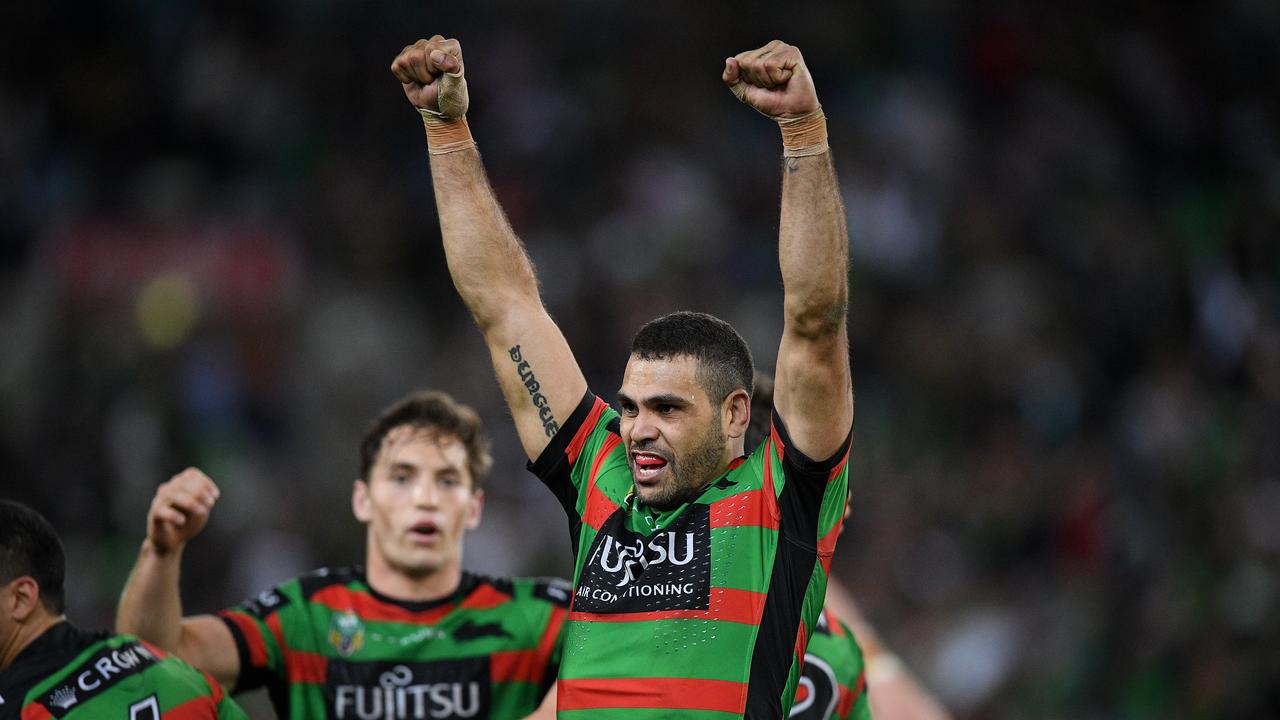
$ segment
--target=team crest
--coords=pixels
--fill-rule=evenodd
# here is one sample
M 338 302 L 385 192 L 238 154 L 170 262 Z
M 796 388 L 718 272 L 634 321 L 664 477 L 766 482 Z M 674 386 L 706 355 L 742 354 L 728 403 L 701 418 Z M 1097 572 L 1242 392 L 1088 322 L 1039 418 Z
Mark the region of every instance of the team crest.
M 354 613 L 346 612 L 332 616 L 327 639 L 342 657 L 350 657 L 363 647 L 364 639 L 364 628 L 362 622 Z

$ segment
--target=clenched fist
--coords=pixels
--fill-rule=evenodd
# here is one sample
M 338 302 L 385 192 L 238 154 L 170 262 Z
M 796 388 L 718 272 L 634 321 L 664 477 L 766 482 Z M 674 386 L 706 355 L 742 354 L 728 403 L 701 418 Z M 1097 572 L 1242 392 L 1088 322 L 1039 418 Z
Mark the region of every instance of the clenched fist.
M 202 530 L 207 522 L 210 511 L 221 493 L 211 479 L 197 468 L 188 468 L 159 486 L 148 513 L 147 537 L 156 551 L 162 555 L 179 549 Z
M 404 48 L 391 64 L 391 71 L 402 84 L 406 97 L 415 108 L 424 109 L 444 119 L 458 119 L 466 113 L 469 102 L 460 43 L 455 39 L 446 39 L 436 34 L 429 40 L 420 40 Z
M 726 59 L 722 79 L 738 99 L 765 115 L 775 119 L 795 118 L 817 110 L 819 105 L 814 85 L 799 49 L 775 39 L 759 49 L 748 51 Z

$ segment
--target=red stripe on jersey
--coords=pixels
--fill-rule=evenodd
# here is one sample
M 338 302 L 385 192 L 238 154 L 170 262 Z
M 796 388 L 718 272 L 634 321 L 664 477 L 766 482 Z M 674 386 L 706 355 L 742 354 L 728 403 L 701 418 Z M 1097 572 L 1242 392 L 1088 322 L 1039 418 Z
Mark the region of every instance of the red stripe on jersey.
M 250 617 L 240 611 L 223 611 L 218 614 L 231 620 L 236 626 L 245 640 L 249 655 L 249 662 L 253 668 L 265 668 L 267 664 L 267 649 L 258 624 Z
M 781 460 L 785 458 L 785 446 L 782 442 L 776 426 L 773 423 L 771 418 L 770 431 L 770 437 L 774 442 L 777 456 Z
M 54 717 L 44 706 L 37 703 L 31 703 L 22 709 L 21 720 L 50 720 Z
M 571 612 L 569 618 L 573 621 L 612 622 L 638 622 L 656 620 L 682 619 L 718 620 L 754 625 L 759 624 L 767 594 L 738 589 L 713 587 L 711 591 L 710 608 L 706 610 L 680 610 L 622 613 L 603 613 Z
M 568 610 L 558 607 L 552 607 L 552 613 L 539 641 L 536 653 L 536 668 L 538 673 L 535 682 L 540 684 L 544 681 L 545 671 L 555 648 L 557 639 L 568 616 Z
M 225 695 L 222 687 L 208 672 L 200 671 L 210 688 L 214 702 L 216 703 L 221 701 Z
M 137 641 L 155 655 L 157 659 L 163 659 L 168 657 L 169 653 L 157 646 L 145 640 L 139 639 Z
M 847 716 L 865 688 L 865 673 L 860 673 L 857 681 L 855 687 L 851 689 L 843 685 L 839 685 L 839 700 L 837 708 L 837 716 L 842 717 Z
M 846 634 L 844 627 L 833 612 L 829 609 L 824 608 L 823 612 L 826 616 L 829 632 L 836 637 L 844 637 Z
M 801 665 L 803 665 L 803 659 L 806 653 L 808 638 L 807 630 L 805 625 L 802 622 L 798 628 L 794 651 L 796 658 L 801 658 Z
M 829 473 L 827 482 L 830 483 L 844 470 L 849 458 L 851 446 L 846 446 L 844 449 L 844 453 L 839 462 L 833 467 Z
M 283 651 L 286 645 L 283 635 L 283 631 L 279 614 L 276 612 L 272 612 L 265 621 L 274 638 L 279 651 Z
M 324 684 L 326 679 L 327 659 L 320 654 L 302 651 L 286 650 L 285 655 L 286 675 L 289 683 L 299 683 Z
M 576 462 L 586 441 L 590 436 L 601 416 L 608 406 L 603 400 L 597 397 L 589 414 L 577 431 L 574 437 L 566 449 L 565 453 L 570 465 Z
M 160 717 L 164 720 L 208 720 L 219 717 L 217 702 L 208 696 L 198 696 L 162 712 Z
M 767 495 L 765 488 L 740 493 L 718 500 L 710 505 L 710 524 L 711 528 L 726 527 L 764 527 L 776 530 L 779 526 L 779 520 L 776 513 L 771 510 L 777 506 L 776 502 L 770 502 L 771 495 Z
M 520 650 L 516 651 L 499 651 L 491 653 L 491 677 L 494 682 L 527 682 L 536 683 L 540 681 L 540 673 L 537 666 L 537 656 L 535 650 Z
M 557 710 L 562 711 L 614 708 L 640 708 L 702 710 L 741 714 L 745 711 L 747 688 L 745 683 L 726 681 L 674 677 L 670 678 L 606 678 L 562 679 L 557 682 Z
M 838 521 L 826 535 L 819 539 L 817 546 L 817 554 L 825 572 L 829 577 L 830 573 L 830 567 L 838 539 L 841 533 L 842 525 L 842 521 Z
M 610 435 L 606 439 L 594 458 L 588 481 L 588 491 L 582 521 L 597 531 L 604 522 L 619 507 L 614 501 L 599 490 L 597 483 L 598 473 L 603 463 L 614 448 L 620 444 L 621 438 L 615 435 Z
M 448 603 L 425 610 L 415 612 L 393 604 L 381 602 L 366 592 L 353 590 L 344 586 L 337 585 L 323 588 L 311 597 L 312 601 L 339 612 L 352 612 L 365 621 L 380 621 L 416 624 L 433 624 L 455 609 L 455 603 Z
M 461 604 L 461 608 L 474 609 L 490 609 L 504 604 L 512 599 L 512 595 L 501 591 L 489 584 L 481 584 L 466 597 Z

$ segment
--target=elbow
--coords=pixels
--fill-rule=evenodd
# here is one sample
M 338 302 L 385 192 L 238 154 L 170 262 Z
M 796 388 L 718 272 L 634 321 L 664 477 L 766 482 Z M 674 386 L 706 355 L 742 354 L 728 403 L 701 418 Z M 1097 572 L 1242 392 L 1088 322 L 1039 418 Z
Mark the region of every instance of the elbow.
M 785 302 L 785 321 L 788 331 L 797 336 L 810 340 L 818 340 L 834 336 L 845 326 L 847 315 L 847 292 L 825 294 L 814 294 L 799 298 L 788 297 Z

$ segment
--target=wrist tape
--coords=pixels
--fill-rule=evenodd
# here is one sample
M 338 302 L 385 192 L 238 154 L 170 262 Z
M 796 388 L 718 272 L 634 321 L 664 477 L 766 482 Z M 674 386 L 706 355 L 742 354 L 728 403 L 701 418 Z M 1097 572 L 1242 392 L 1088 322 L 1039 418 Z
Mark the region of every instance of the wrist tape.
M 785 157 L 805 157 L 819 155 L 828 152 L 829 148 L 825 116 L 820 106 L 813 111 L 802 116 L 794 118 L 775 118 L 781 130 Z
M 422 117 L 426 132 L 429 153 L 435 155 L 450 153 L 477 147 L 468 126 L 465 115 L 455 118 L 449 118 L 441 113 L 425 108 L 416 108 Z

